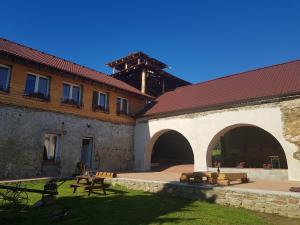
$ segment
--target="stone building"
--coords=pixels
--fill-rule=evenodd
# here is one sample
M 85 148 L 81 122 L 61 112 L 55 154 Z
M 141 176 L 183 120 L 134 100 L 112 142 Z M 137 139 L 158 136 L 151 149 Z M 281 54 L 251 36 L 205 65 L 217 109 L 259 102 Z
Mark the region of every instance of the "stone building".
M 144 108 L 145 102 L 152 98 L 125 83 L 99 72 L 39 51 L 0 38 L 0 157 L 0 178 L 10 178 L 40 176 L 70 175 L 74 173 L 77 163 L 81 161 L 89 168 L 111 170 L 125 170 L 132 169 L 134 157 L 133 150 L 133 140 L 135 120 L 133 116 Z
M 0 40 L 0 179 L 16 178 L 20 177 L 70 175 L 74 173 L 77 163 L 81 162 L 90 168 L 96 170 L 155 170 L 179 164 L 189 164 L 194 171 L 215 170 L 217 165 L 224 171 L 245 171 L 253 179 L 279 179 L 300 180 L 300 64 L 299 60 L 232 75 L 197 84 L 191 84 L 165 71 L 165 64 L 139 52 L 107 64 L 115 70 L 111 76 L 4 39 Z

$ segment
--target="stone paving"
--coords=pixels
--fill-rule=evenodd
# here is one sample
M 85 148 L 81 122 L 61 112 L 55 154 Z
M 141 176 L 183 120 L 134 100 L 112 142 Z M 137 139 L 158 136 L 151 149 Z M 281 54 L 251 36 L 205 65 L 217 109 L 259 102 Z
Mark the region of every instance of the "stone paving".
M 179 182 L 179 179 L 181 172 L 193 172 L 193 165 L 176 165 L 178 166 L 173 166 L 163 170 L 159 171 L 148 172 L 120 173 L 118 175 L 119 178 L 123 178 L 154 181 L 175 182 Z M 258 180 L 243 184 L 236 184 L 230 185 L 231 188 L 254 189 L 263 190 L 278 191 L 289 192 L 289 188 L 293 186 L 300 187 L 300 181 L 288 181 L 286 180 L 280 181 Z

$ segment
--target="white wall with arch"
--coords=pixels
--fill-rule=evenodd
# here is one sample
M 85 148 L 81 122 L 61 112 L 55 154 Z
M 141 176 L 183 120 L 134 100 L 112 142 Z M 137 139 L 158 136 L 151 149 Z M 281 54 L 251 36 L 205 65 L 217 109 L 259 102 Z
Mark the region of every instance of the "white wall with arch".
M 169 130 L 175 130 L 184 136 L 188 141 L 193 149 L 194 159 L 194 171 L 203 171 L 207 170 L 209 161 L 208 151 L 216 138 L 232 128 L 246 125 L 259 127 L 273 136 L 281 145 L 285 153 L 288 166 L 288 176 L 289 180 L 300 180 L 300 162 L 293 158 L 293 153 L 297 150 L 297 146 L 287 141 L 283 135 L 283 124 L 281 118 L 281 112 L 279 107 L 268 107 L 246 108 L 237 110 L 222 110 L 209 113 L 195 113 L 149 120 L 147 121 L 142 119 L 138 120 L 135 129 L 134 152 L 135 150 L 135 166 L 137 170 L 149 170 L 151 165 L 151 153 L 154 143 L 160 135 Z

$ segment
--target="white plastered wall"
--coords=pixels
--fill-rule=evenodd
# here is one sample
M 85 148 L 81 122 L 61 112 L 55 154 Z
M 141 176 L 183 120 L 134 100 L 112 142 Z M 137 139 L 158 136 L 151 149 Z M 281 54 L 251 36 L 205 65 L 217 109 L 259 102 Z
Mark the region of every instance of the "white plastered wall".
M 194 171 L 203 171 L 207 170 L 207 152 L 213 139 L 222 134 L 228 129 L 244 125 L 249 125 L 256 126 L 265 130 L 275 137 L 281 145 L 285 152 L 288 165 L 288 174 L 289 180 L 300 180 L 300 162 L 293 158 L 293 153 L 298 149 L 295 145 L 285 140 L 283 133 L 283 127 L 280 108 L 272 107 L 258 107 L 256 108 L 248 108 L 236 110 L 220 111 L 216 111 L 206 115 L 202 113 L 185 114 L 179 116 L 167 117 L 145 121 L 139 120 L 136 125 L 135 132 L 134 149 L 135 147 L 135 165 L 137 170 L 149 170 L 150 168 L 151 154 L 154 143 L 161 134 L 169 130 L 175 130 L 182 134 L 189 142 L 193 150 L 194 156 Z

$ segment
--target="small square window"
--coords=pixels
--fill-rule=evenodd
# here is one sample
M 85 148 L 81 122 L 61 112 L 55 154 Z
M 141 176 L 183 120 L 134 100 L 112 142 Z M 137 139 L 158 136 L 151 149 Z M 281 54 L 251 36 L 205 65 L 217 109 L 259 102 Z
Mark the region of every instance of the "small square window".
M 26 83 L 25 88 L 25 95 L 29 95 L 28 96 L 32 94 L 34 94 L 36 81 L 36 76 L 32 75 L 27 75 Z
M 107 98 L 106 94 L 102 93 L 99 93 L 99 100 L 98 105 L 104 108 L 105 110 L 106 106 L 106 103 L 107 99 L 105 98 Z
M 25 96 L 34 97 L 47 100 L 49 99 L 49 78 L 42 76 L 38 75 L 28 74 L 26 80 L 25 88 L 24 93 Z
M 62 102 L 62 103 L 74 105 L 80 105 L 81 101 L 81 87 L 76 85 L 65 83 L 63 85 Z
M 93 110 L 98 111 L 110 112 L 109 111 L 109 107 L 108 103 L 109 93 L 105 93 L 97 91 L 94 91 L 93 94 L 93 103 L 92 101 Z
M 119 97 L 118 96 L 116 103 L 117 112 L 121 112 L 122 108 L 121 105 L 122 107 L 122 99 Z
M 44 141 L 43 160 L 46 161 L 53 161 L 57 162 L 60 161 L 60 135 L 52 134 L 45 134 Z
M 128 100 L 126 99 L 121 97 L 117 97 L 116 103 L 117 113 L 117 114 L 121 114 L 128 115 L 129 113 L 129 107 Z
M 10 67 L 2 65 L 0 65 L 0 91 L 3 91 L 7 92 L 9 88 L 10 74 Z
M 63 84 L 63 101 L 65 101 L 69 99 L 71 90 L 71 86 L 68 84 Z

